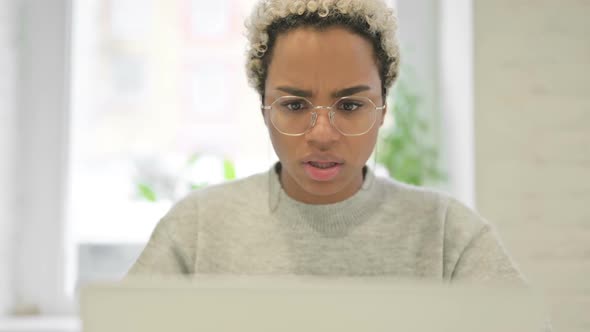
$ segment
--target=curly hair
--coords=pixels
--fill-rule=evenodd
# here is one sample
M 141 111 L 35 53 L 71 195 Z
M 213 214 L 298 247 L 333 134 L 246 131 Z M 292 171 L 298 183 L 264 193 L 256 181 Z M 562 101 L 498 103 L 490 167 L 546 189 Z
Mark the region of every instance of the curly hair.
M 335 26 L 341 26 L 368 39 L 373 45 L 382 84 L 383 95 L 392 86 L 398 76 L 399 58 L 399 47 L 396 35 L 397 25 L 397 20 L 394 9 L 390 8 L 381 0 L 261 0 L 253 10 L 246 24 L 248 41 L 246 69 L 249 83 L 260 95 L 264 97 L 265 82 L 274 44 L 278 35 L 299 27 L 312 27 L 320 30 Z

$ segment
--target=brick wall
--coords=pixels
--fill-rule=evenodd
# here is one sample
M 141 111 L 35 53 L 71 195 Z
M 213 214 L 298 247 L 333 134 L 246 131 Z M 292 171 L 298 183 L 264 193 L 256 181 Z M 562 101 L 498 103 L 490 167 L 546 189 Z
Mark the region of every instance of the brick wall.
M 554 319 L 555 330 L 570 331 L 590 331 L 590 223 L 590 38 L 590 1 L 568 0 L 483 0 L 474 2 L 475 46 L 475 122 L 476 148 L 476 198 L 479 211 L 498 226 L 507 245 L 533 284 L 541 289 L 547 297 Z
M 11 297 L 11 278 L 12 264 L 11 247 L 12 229 L 11 225 L 12 219 L 12 199 L 11 184 L 13 170 L 12 166 L 14 150 L 14 137 L 16 86 L 16 74 L 15 19 L 15 4 L 13 0 L 0 0 L 0 231 L 0 316 L 9 310 Z

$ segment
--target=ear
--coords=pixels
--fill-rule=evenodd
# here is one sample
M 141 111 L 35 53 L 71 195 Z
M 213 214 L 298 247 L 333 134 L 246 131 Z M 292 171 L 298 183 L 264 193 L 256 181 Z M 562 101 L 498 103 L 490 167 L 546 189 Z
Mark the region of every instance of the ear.
M 264 107 L 264 101 L 265 97 L 262 93 L 260 100 L 261 102 L 260 106 L 261 114 L 263 118 L 265 125 L 266 126 L 268 127 L 268 124 L 266 116 L 266 110 L 262 107 Z
M 263 120 L 265 124 L 265 126 L 269 127 L 268 126 L 268 123 L 266 115 L 265 109 L 262 108 L 262 104 L 261 107 L 261 114 L 263 118 Z
M 380 124 L 379 126 L 381 127 L 384 123 L 385 118 L 388 110 L 389 106 L 388 104 L 383 105 L 385 106 L 382 111 L 382 115 L 381 119 Z
M 389 106 L 388 101 L 387 103 L 388 90 L 387 88 L 383 88 L 382 95 L 382 99 L 383 105 L 384 107 L 382 111 L 382 115 L 380 123 L 380 128 L 384 123 L 385 119 Z

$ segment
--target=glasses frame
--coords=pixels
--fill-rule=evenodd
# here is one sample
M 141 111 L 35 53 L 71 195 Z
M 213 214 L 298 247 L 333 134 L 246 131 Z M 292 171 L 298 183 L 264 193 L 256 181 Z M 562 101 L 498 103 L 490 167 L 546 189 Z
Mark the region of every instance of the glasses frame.
M 284 132 L 277 127 L 273 120 L 272 116 L 270 116 L 270 120 L 276 130 L 282 134 L 288 136 L 296 137 L 305 135 L 308 132 L 315 126 L 318 116 L 318 112 L 315 110 L 324 109 L 329 109 L 328 115 L 331 126 L 344 136 L 354 137 L 355 136 L 361 136 L 367 134 L 374 126 L 377 120 L 377 116 L 375 116 L 372 125 L 365 131 L 358 134 L 348 134 L 341 131 L 335 124 L 334 119 L 336 112 L 334 108 L 337 104 L 343 100 L 350 99 L 356 99 L 361 98 L 370 101 L 375 107 L 375 112 L 382 111 L 386 108 L 387 104 L 385 103 L 381 106 L 377 106 L 370 98 L 358 96 L 348 96 L 342 97 L 337 100 L 330 106 L 315 105 L 305 97 L 293 96 L 281 96 L 273 101 L 270 105 L 261 105 L 261 110 L 272 112 L 272 106 L 278 101 L 282 99 L 293 98 L 303 99 L 313 107 L 309 111 L 311 114 L 311 120 L 307 128 L 303 132 L 296 134 L 292 134 Z

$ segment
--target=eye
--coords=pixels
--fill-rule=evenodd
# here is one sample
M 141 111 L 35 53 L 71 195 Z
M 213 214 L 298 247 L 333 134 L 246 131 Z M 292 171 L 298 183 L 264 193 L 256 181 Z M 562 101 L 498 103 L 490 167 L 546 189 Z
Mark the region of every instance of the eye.
M 338 109 L 342 110 L 346 112 L 351 112 L 355 111 L 359 108 L 363 106 L 364 105 L 360 102 L 351 100 L 345 100 L 347 101 L 343 101 L 338 105 Z
M 298 112 L 304 110 L 308 104 L 304 101 L 298 100 L 290 100 L 282 103 L 281 104 L 281 108 L 292 112 Z
M 302 103 L 298 102 L 294 102 L 287 105 L 287 108 L 292 111 L 298 111 L 302 109 L 304 107 Z

